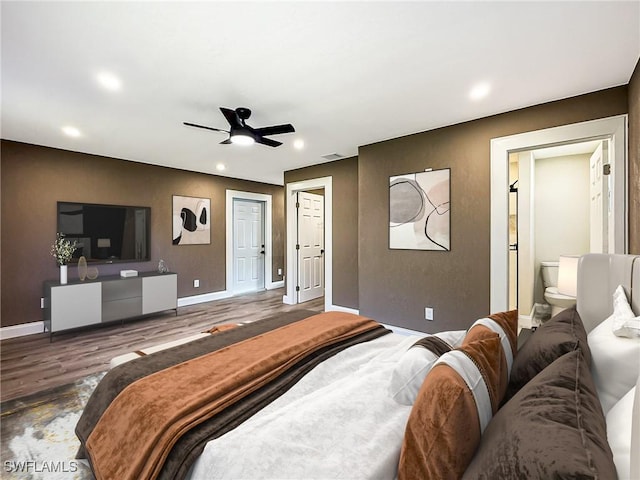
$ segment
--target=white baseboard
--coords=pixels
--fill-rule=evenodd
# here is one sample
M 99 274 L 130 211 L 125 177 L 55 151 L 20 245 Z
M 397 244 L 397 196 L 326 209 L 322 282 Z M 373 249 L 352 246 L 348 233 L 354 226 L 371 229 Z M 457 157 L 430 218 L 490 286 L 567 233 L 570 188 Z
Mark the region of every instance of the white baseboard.
M 533 327 L 534 325 L 534 321 L 532 316 L 520 315 L 519 314 L 518 321 L 518 331 L 523 328 L 529 329 Z M 535 326 L 537 326 L 537 322 L 536 321 Z
M 391 330 L 393 332 L 402 335 L 409 336 L 413 336 L 417 335 L 419 336 L 423 336 L 428 335 L 424 332 L 423 332 L 396 326 L 392 325 L 385 324 L 383 323 L 382 325 L 387 328 Z
M 331 305 L 329 308 L 330 311 L 337 311 L 355 314 L 359 316 L 359 310 L 341 306 L 337 305 Z
M 0 328 L 0 340 L 19 337 L 34 334 L 44 333 L 44 321 L 39 321 L 37 322 L 33 322 L 10 326 Z
M 33 334 L 44 333 L 44 321 L 39 321 L 0 328 L 0 340 L 19 337 Z M 226 290 L 224 291 L 215 292 L 179 298 L 177 302 L 178 307 L 188 306 L 232 297 L 234 294 Z M 336 311 L 342 311 L 350 313 L 358 314 L 358 310 L 340 306 L 332 305 L 330 309 Z M 268 289 L 274 289 L 284 287 L 284 281 L 279 282 L 273 282 Z M 292 305 L 296 302 L 290 301 L 285 294 L 282 299 L 284 304 Z
M 228 298 L 232 297 L 234 295 L 230 292 L 226 290 L 224 291 L 214 292 L 186 297 L 179 298 L 177 303 L 178 307 L 193 305 L 206 302 Z
M 287 295 L 283 295 L 283 300 L 282 300 L 284 304 L 290 305 L 294 305 L 296 304 L 294 300 L 292 299 Z
M 274 282 L 272 282 L 268 285 L 266 287 L 267 290 L 270 290 L 284 287 L 284 280 L 280 281 Z

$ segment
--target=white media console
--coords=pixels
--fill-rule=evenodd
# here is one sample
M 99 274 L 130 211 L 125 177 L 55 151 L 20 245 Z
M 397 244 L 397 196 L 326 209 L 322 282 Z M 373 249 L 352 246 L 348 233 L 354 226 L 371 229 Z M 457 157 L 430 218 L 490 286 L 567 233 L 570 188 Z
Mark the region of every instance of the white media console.
M 63 285 L 56 281 L 44 281 L 44 317 L 45 331 L 53 333 L 75 328 L 91 326 L 119 320 L 138 317 L 167 310 L 175 310 L 177 316 L 177 273 L 141 272 L 138 276 L 126 278 L 119 276 L 107 276 L 93 280 L 75 280 Z

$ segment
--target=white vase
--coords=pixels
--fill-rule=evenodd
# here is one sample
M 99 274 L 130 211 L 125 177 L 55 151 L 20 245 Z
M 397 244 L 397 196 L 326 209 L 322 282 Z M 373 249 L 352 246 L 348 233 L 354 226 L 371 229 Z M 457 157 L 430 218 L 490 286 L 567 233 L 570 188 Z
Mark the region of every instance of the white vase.
M 60 284 L 67 284 L 67 265 L 61 265 L 60 268 Z

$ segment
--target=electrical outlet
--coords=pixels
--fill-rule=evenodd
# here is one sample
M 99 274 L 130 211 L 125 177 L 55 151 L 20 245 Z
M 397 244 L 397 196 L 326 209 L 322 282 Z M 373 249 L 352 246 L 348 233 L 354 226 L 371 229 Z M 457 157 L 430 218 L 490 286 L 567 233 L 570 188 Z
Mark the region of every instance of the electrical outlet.
M 40 308 L 43 309 L 44 309 L 45 306 L 44 303 L 45 300 L 44 297 L 41 297 Z
M 199 288 L 200 286 L 200 281 L 197 279 L 193 281 L 193 284 L 194 288 Z
M 277 272 L 279 276 L 282 275 L 282 268 L 278 268 Z
M 429 307 L 425 307 L 425 319 L 429 321 L 433 321 L 434 320 L 433 313 L 433 308 Z

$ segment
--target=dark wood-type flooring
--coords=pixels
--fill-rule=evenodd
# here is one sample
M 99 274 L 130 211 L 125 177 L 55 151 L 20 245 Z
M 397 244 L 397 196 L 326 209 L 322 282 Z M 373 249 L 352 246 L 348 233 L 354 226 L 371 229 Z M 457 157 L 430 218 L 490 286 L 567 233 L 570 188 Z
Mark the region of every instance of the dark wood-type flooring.
M 93 328 L 55 334 L 51 343 L 48 333 L 39 334 L 0 341 L 0 401 L 10 400 L 54 387 L 68 384 L 86 376 L 107 370 L 111 359 L 122 354 L 196 334 L 218 323 L 237 323 L 241 321 L 258 320 L 282 312 L 300 309 L 306 309 L 320 312 L 324 310 L 324 298 L 296 305 L 286 305 L 282 303 L 283 289 L 275 289 L 189 306 L 179 307 L 177 317 L 173 311 L 139 319 Z

